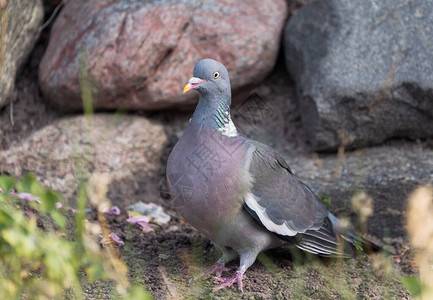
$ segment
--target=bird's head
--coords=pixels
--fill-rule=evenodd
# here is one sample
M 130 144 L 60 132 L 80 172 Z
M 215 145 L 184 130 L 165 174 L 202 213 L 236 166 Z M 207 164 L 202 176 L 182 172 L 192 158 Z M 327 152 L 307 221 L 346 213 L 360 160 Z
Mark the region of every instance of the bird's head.
M 227 70 L 224 65 L 212 59 L 203 59 L 196 64 L 194 68 L 193 76 L 185 86 L 183 90 L 183 94 L 193 89 L 198 91 L 202 95 L 207 95 L 212 94 L 216 95 L 223 94 L 227 95 L 231 98 L 230 88 L 230 84 L 229 75 Z

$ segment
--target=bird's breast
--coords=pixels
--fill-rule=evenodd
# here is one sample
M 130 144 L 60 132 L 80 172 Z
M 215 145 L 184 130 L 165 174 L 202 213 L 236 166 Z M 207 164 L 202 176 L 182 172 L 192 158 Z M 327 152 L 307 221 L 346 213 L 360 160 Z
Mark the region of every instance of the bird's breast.
M 245 139 L 241 137 L 228 137 L 213 129 L 193 129 L 189 127 L 173 149 L 170 155 L 167 166 L 167 179 L 174 206 L 186 221 L 211 238 L 213 233 L 226 222 L 228 222 L 238 213 L 242 206 L 242 199 L 249 187 L 249 179 L 245 157 L 249 147 L 245 143 Z

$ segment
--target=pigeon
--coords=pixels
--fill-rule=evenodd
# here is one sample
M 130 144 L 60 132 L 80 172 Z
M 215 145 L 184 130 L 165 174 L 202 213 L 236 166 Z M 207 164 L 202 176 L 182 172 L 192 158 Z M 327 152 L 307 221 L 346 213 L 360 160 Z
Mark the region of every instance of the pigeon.
M 260 252 L 290 243 L 304 251 L 323 256 L 347 256 L 341 246 L 344 240 L 353 243 L 360 238 L 352 232 L 345 229 L 334 215 L 328 211 L 323 203 L 306 184 L 295 175 L 285 160 L 277 151 L 266 145 L 250 139 L 239 133 L 230 116 L 231 92 L 229 73 L 224 65 L 212 59 L 203 59 L 195 65 L 192 77 L 184 87 L 183 92 L 195 90 L 199 93 L 199 101 L 187 128 L 169 155 L 166 171 L 168 187 L 175 207 L 184 220 L 210 239 L 223 254 L 213 266 L 206 270 L 205 274 L 216 274 L 213 278 L 221 283 L 213 289 L 214 291 L 236 284 L 239 290 L 243 291 L 242 280 L 246 278 L 245 272 L 255 261 Z M 222 273 L 231 270 L 225 265 L 240 256 L 240 266 L 231 277 L 222 277 Z

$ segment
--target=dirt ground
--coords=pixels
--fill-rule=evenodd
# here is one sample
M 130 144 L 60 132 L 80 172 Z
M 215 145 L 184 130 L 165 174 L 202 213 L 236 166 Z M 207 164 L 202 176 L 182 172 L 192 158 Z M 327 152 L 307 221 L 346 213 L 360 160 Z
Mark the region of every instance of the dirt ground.
M 165 193 L 164 174 L 161 174 L 146 186 L 132 187 L 117 183 L 110 190 L 109 197 L 113 202 L 130 195 L 132 200 L 141 197 L 143 202 L 155 202 L 164 207 L 165 211 L 173 217 L 170 223 L 163 226 L 152 224 L 153 232 L 145 233 L 127 224 L 124 208 L 120 217 L 110 217 L 110 228 L 125 240 L 125 244 L 121 249 L 122 257 L 129 268 L 129 272 L 132 283 L 145 286 L 156 299 L 385 299 L 412 299 L 409 293 L 402 285 L 399 277 L 414 274 L 415 270 L 412 265 L 412 258 L 406 247 L 407 237 L 395 237 L 393 247 L 397 256 L 360 255 L 352 259 L 342 260 L 321 259 L 313 256 L 301 254 L 289 247 L 271 250 L 261 255 L 258 260 L 246 273 L 247 277 L 244 281 L 244 293 L 239 293 L 234 286 L 212 294 L 211 290 L 217 283 L 205 276 L 196 280 L 192 279 L 217 260 L 220 254 L 207 238 L 200 235 L 177 215 Z M 36 130 L 60 118 L 64 115 L 55 111 L 44 103 L 37 84 L 37 66 L 47 42 L 47 35 L 45 31 L 17 82 L 19 91 L 17 100 L 13 105 L 9 105 L 0 111 L 0 150 L 7 149 L 13 142 L 18 142 Z M 265 132 L 261 134 L 262 140 L 271 146 L 284 150 L 286 155 L 298 155 L 311 152 L 304 138 L 295 100 L 278 109 L 274 110 L 283 117 L 270 119 Z M 177 138 L 177 131 L 182 130 L 189 118 L 189 113 L 162 112 L 158 113 L 149 113 L 141 112 L 142 116 L 168 122 L 167 131 L 171 137 L 162 158 L 164 163 Z M 283 86 L 293 98 L 293 84 L 285 73 L 283 59 L 279 58 L 278 66 L 265 83 L 258 88 L 258 94 L 267 99 L 277 99 L 283 93 L 274 91 L 275 82 L 281 81 L 278 86 Z M 108 282 L 89 283 L 85 282 L 85 295 L 87 299 L 104 299 L 113 298 L 114 287 Z M 280 135 L 271 134 L 275 127 L 279 128 Z M 257 135 L 256 128 L 243 128 Z M 242 108 L 235 108 L 233 112 L 236 123 L 236 113 Z M 229 265 L 236 268 L 236 260 Z M 154 191 L 149 196 L 149 190 Z

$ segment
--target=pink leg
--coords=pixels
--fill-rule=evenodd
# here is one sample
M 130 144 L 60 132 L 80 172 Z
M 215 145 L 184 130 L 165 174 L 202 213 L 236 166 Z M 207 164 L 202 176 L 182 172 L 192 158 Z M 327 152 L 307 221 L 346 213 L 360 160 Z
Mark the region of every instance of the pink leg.
M 217 276 L 215 277 L 221 277 L 222 273 L 225 272 L 229 271 L 233 268 L 228 268 L 224 266 L 224 262 L 223 264 L 220 260 L 213 265 L 205 270 L 205 272 L 198 275 L 193 278 L 193 280 L 196 280 L 206 275 L 206 276 L 214 274 Z
M 221 250 L 223 254 L 217 262 L 213 265 L 205 270 L 205 272 L 195 277 L 194 280 L 201 278 L 204 275 L 211 275 L 215 273 L 216 277 L 221 277 L 222 273 L 228 271 L 229 271 L 233 268 L 227 268 L 226 269 L 225 264 L 231 261 L 236 258 L 238 254 L 233 250 L 225 247 L 221 247 L 215 244 L 217 248 Z
M 231 270 L 233 268 L 228 268 L 223 265 L 225 264 L 223 264 L 218 261 L 212 266 L 206 269 L 204 275 L 210 275 L 215 274 L 217 278 L 218 277 L 221 277 L 222 273 L 222 272 L 226 272 Z
M 228 287 L 236 283 L 237 283 L 239 291 L 243 292 L 243 287 L 242 280 L 246 278 L 244 274 L 247 269 L 253 264 L 257 256 L 258 252 L 254 251 L 246 251 L 240 255 L 240 265 L 238 269 L 233 276 L 226 278 L 219 277 L 217 276 L 212 279 L 223 283 L 214 288 L 213 291 L 216 291 L 226 287 Z
M 228 287 L 232 285 L 236 282 L 238 286 L 238 290 L 242 292 L 243 292 L 243 289 L 242 280 L 246 278 L 246 277 L 240 270 L 236 271 L 234 275 L 230 277 L 226 278 L 218 277 L 220 276 L 213 277 L 214 280 L 221 282 L 224 282 L 214 288 L 213 287 L 213 291 L 216 291 L 226 287 Z

